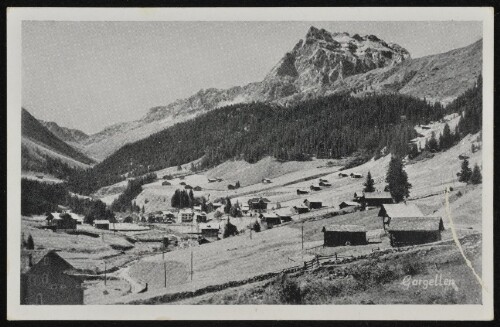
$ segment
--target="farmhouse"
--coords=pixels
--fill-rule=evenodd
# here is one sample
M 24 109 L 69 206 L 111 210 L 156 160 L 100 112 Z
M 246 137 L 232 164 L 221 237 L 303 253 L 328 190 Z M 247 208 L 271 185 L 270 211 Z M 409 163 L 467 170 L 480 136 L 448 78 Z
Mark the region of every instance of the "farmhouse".
M 178 223 L 191 222 L 193 221 L 194 213 L 191 209 L 183 209 L 179 211 L 178 216 Z
M 318 209 L 322 207 L 322 201 L 317 199 L 309 199 L 304 200 L 304 205 L 308 207 L 310 210 L 314 209 Z
M 316 185 L 311 185 L 310 188 L 312 191 L 320 191 L 321 189 L 321 187 Z
M 297 189 L 297 195 L 308 194 L 309 192 L 309 191 L 301 189 Z
M 267 210 L 268 203 L 272 202 L 266 198 L 259 197 L 261 198 L 252 198 L 248 200 L 248 204 L 250 209 L 253 210 Z
M 357 191 L 354 193 L 353 200 L 354 201 L 359 201 L 364 197 L 364 193 L 361 191 Z
M 197 206 L 193 206 L 193 210 L 196 212 L 201 212 L 202 210 L 202 206 L 200 205 L 195 205 Z
M 351 201 L 345 201 L 339 204 L 339 206 L 340 209 L 343 209 L 347 207 L 358 207 L 362 206 L 357 202 Z
M 23 250 L 21 254 L 21 304 L 55 305 L 70 304 L 83 304 L 84 292 L 81 279 L 72 273 L 75 269 L 68 261 L 64 259 L 54 250 Z
M 293 207 L 297 213 L 297 214 L 301 214 L 306 213 L 310 211 L 308 207 L 302 204 L 303 205 L 295 206 Z
M 241 208 L 241 212 L 245 214 L 247 214 L 248 213 L 250 209 L 248 204 L 242 204 Z
M 107 220 L 94 220 L 93 225 L 94 223 L 94 227 L 98 229 L 109 230 L 109 221 Z
M 390 222 L 392 218 L 420 217 L 423 217 L 424 215 L 416 205 L 412 204 L 399 203 L 397 204 L 383 204 L 377 216 L 381 217 L 384 229 Z
M 275 215 L 276 213 L 280 219 L 282 223 L 291 221 L 292 220 L 291 211 L 289 208 L 282 208 L 274 211 Z
M 441 240 L 441 232 L 445 229 L 441 217 L 402 217 L 392 219 L 386 229 L 389 235 L 391 246 L 395 247 L 421 244 L 439 241 Z
M 200 186 L 196 186 L 192 189 L 195 191 L 202 191 L 202 188 Z
M 367 243 L 366 234 L 366 230 L 364 227 L 356 225 L 332 225 L 323 227 L 322 231 L 324 235 L 324 246 L 333 246 L 356 245 L 363 245 Z
M 358 173 L 351 173 L 350 176 L 352 178 L 362 178 L 363 176 L 362 174 Z
M 350 176 L 346 173 L 340 172 L 339 175 L 339 177 L 347 177 Z
M 389 204 L 393 203 L 392 195 L 388 192 L 373 192 L 371 193 L 365 193 L 363 197 L 363 198 L 360 199 L 361 203 L 365 205 L 367 207 L 377 206 L 379 207 L 384 204 Z
M 201 223 L 199 222 L 204 223 L 207 221 L 207 214 L 204 212 L 197 212 L 196 215 L 196 222 Z
M 51 213 L 53 214 L 49 214 L 54 218 L 47 220 L 47 223 L 55 230 L 74 230 L 76 229 L 77 221 L 68 213 Z
M 279 216 L 275 213 L 264 213 L 259 216 L 262 221 L 266 223 L 269 228 L 270 228 L 275 225 L 281 224 L 281 220 Z
M 199 228 L 201 232 L 201 236 L 206 239 L 211 241 L 218 240 L 219 238 L 220 225 L 217 223 L 211 223 L 209 224 L 200 224 Z

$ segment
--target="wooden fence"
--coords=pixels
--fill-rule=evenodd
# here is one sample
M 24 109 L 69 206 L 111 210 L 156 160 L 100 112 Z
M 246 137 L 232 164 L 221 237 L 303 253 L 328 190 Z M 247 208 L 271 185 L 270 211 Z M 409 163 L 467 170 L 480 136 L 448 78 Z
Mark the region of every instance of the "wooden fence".
M 332 254 L 334 255 L 316 255 L 315 258 L 314 258 L 309 261 L 304 261 L 304 266 L 302 267 L 306 270 L 315 268 L 319 267 L 323 265 L 336 264 L 341 263 L 347 260 L 352 261 L 350 260 L 354 260 L 354 256 L 350 255 L 348 256 L 344 255 L 340 255 L 336 253 Z

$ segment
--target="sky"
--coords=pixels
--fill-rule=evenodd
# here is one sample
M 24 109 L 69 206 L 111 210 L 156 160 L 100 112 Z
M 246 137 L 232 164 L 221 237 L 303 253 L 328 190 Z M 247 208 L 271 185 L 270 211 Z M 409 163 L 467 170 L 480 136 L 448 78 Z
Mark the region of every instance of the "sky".
M 152 107 L 166 105 L 178 99 L 189 97 L 201 89 L 214 88 L 227 88 L 262 80 L 268 72 L 300 39 L 304 38 L 310 25 L 332 32 L 347 32 L 351 34 L 373 34 L 387 42 L 394 42 L 407 49 L 413 58 L 444 52 L 471 44 L 482 37 L 482 22 L 304 22 L 86 22 L 24 21 L 22 27 L 22 105 L 37 118 L 56 122 L 61 126 L 79 129 L 87 133 L 95 133 L 114 123 L 139 119 Z

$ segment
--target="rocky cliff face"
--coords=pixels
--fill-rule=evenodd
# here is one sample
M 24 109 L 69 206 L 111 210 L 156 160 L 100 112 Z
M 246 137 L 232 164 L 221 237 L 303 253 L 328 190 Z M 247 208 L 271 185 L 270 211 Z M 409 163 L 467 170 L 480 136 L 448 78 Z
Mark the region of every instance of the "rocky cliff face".
M 168 127 L 178 122 L 184 121 L 219 107 L 233 104 L 257 101 L 271 102 L 286 105 L 309 98 L 339 92 L 350 92 L 354 95 L 360 95 L 372 92 L 398 92 L 436 101 L 447 102 L 455 98 L 473 85 L 481 70 L 482 40 L 462 49 L 458 49 L 445 53 L 412 60 L 407 50 L 396 44 L 386 42 L 373 35 L 351 35 L 347 33 L 331 33 L 325 30 L 311 27 L 303 39 L 298 42 L 271 70 L 262 81 L 223 90 L 213 88 L 201 90 L 189 98 L 178 100 L 170 104 L 153 108 L 141 120 L 113 125 L 87 139 L 82 150 L 88 155 L 99 160 L 103 159 L 125 144 L 136 141 Z

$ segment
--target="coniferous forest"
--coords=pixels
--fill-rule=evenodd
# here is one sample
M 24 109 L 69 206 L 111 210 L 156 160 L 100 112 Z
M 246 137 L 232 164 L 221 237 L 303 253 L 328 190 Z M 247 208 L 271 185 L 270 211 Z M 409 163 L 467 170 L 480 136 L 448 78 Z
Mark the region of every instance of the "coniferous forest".
M 189 121 L 180 123 L 140 141 L 126 145 L 94 168 L 97 174 L 127 173 L 135 168 L 148 166 L 153 170 L 186 163 L 202 157 L 203 159 L 197 168 L 211 167 L 230 159 L 242 159 L 252 163 L 266 156 L 274 156 L 281 160 L 307 160 L 314 156 L 321 158 L 339 158 L 350 155 L 359 150 L 367 151 L 372 155 L 386 146 L 391 151 L 406 152 L 408 141 L 416 135 L 413 126 L 442 118 L 446 110 L 439 104 L 430 105 L 426 101 L 402 95 L 376 95 L 360 98 L 352 97 L 348 95 L 334 95 L 306 101 L 291 107 L 285 107 L 260 103 L 232 105 L 215 110 Z
M 436 141 L 444 138 L 443 151 L 468 134 L 481 130 L 482 105 L 481 82 L 480 77 L 476 85 L 446 107 L 438 103 L 430 104 L 426 101 L 399 94 L 371 95 L 363 97 L 355 97 L 343 94 L 308 100 L 289 107 L 260 103 L 241 104 L 223 107 L 188 121 L 173 126 L 140 141 L 126 145 L 92 169 L 65 172 L 69 189 L 79 194 L 89 194 L 104 186 L 123 180 L 125 175 L 136 176 L 171 166 L 178 166 L 202 157 L 196 169 L 212 167 L 231 159 L 241 159 L 253 163 L 268 155 L 283 161 L 296 160 L 308 160 L 312 157 L 323 158 L 338 158 L 354 155 L 360 157 L 359 164 L 372 157 L 379 157 L 383 150 L 404 156 L 412 151 L 409 141 L 417 136 L 413 126 L 438 120 L 448 113 L 457 112 L 463 114 L 457 129 L 451 132 L 453 137 L 436 135 Z

